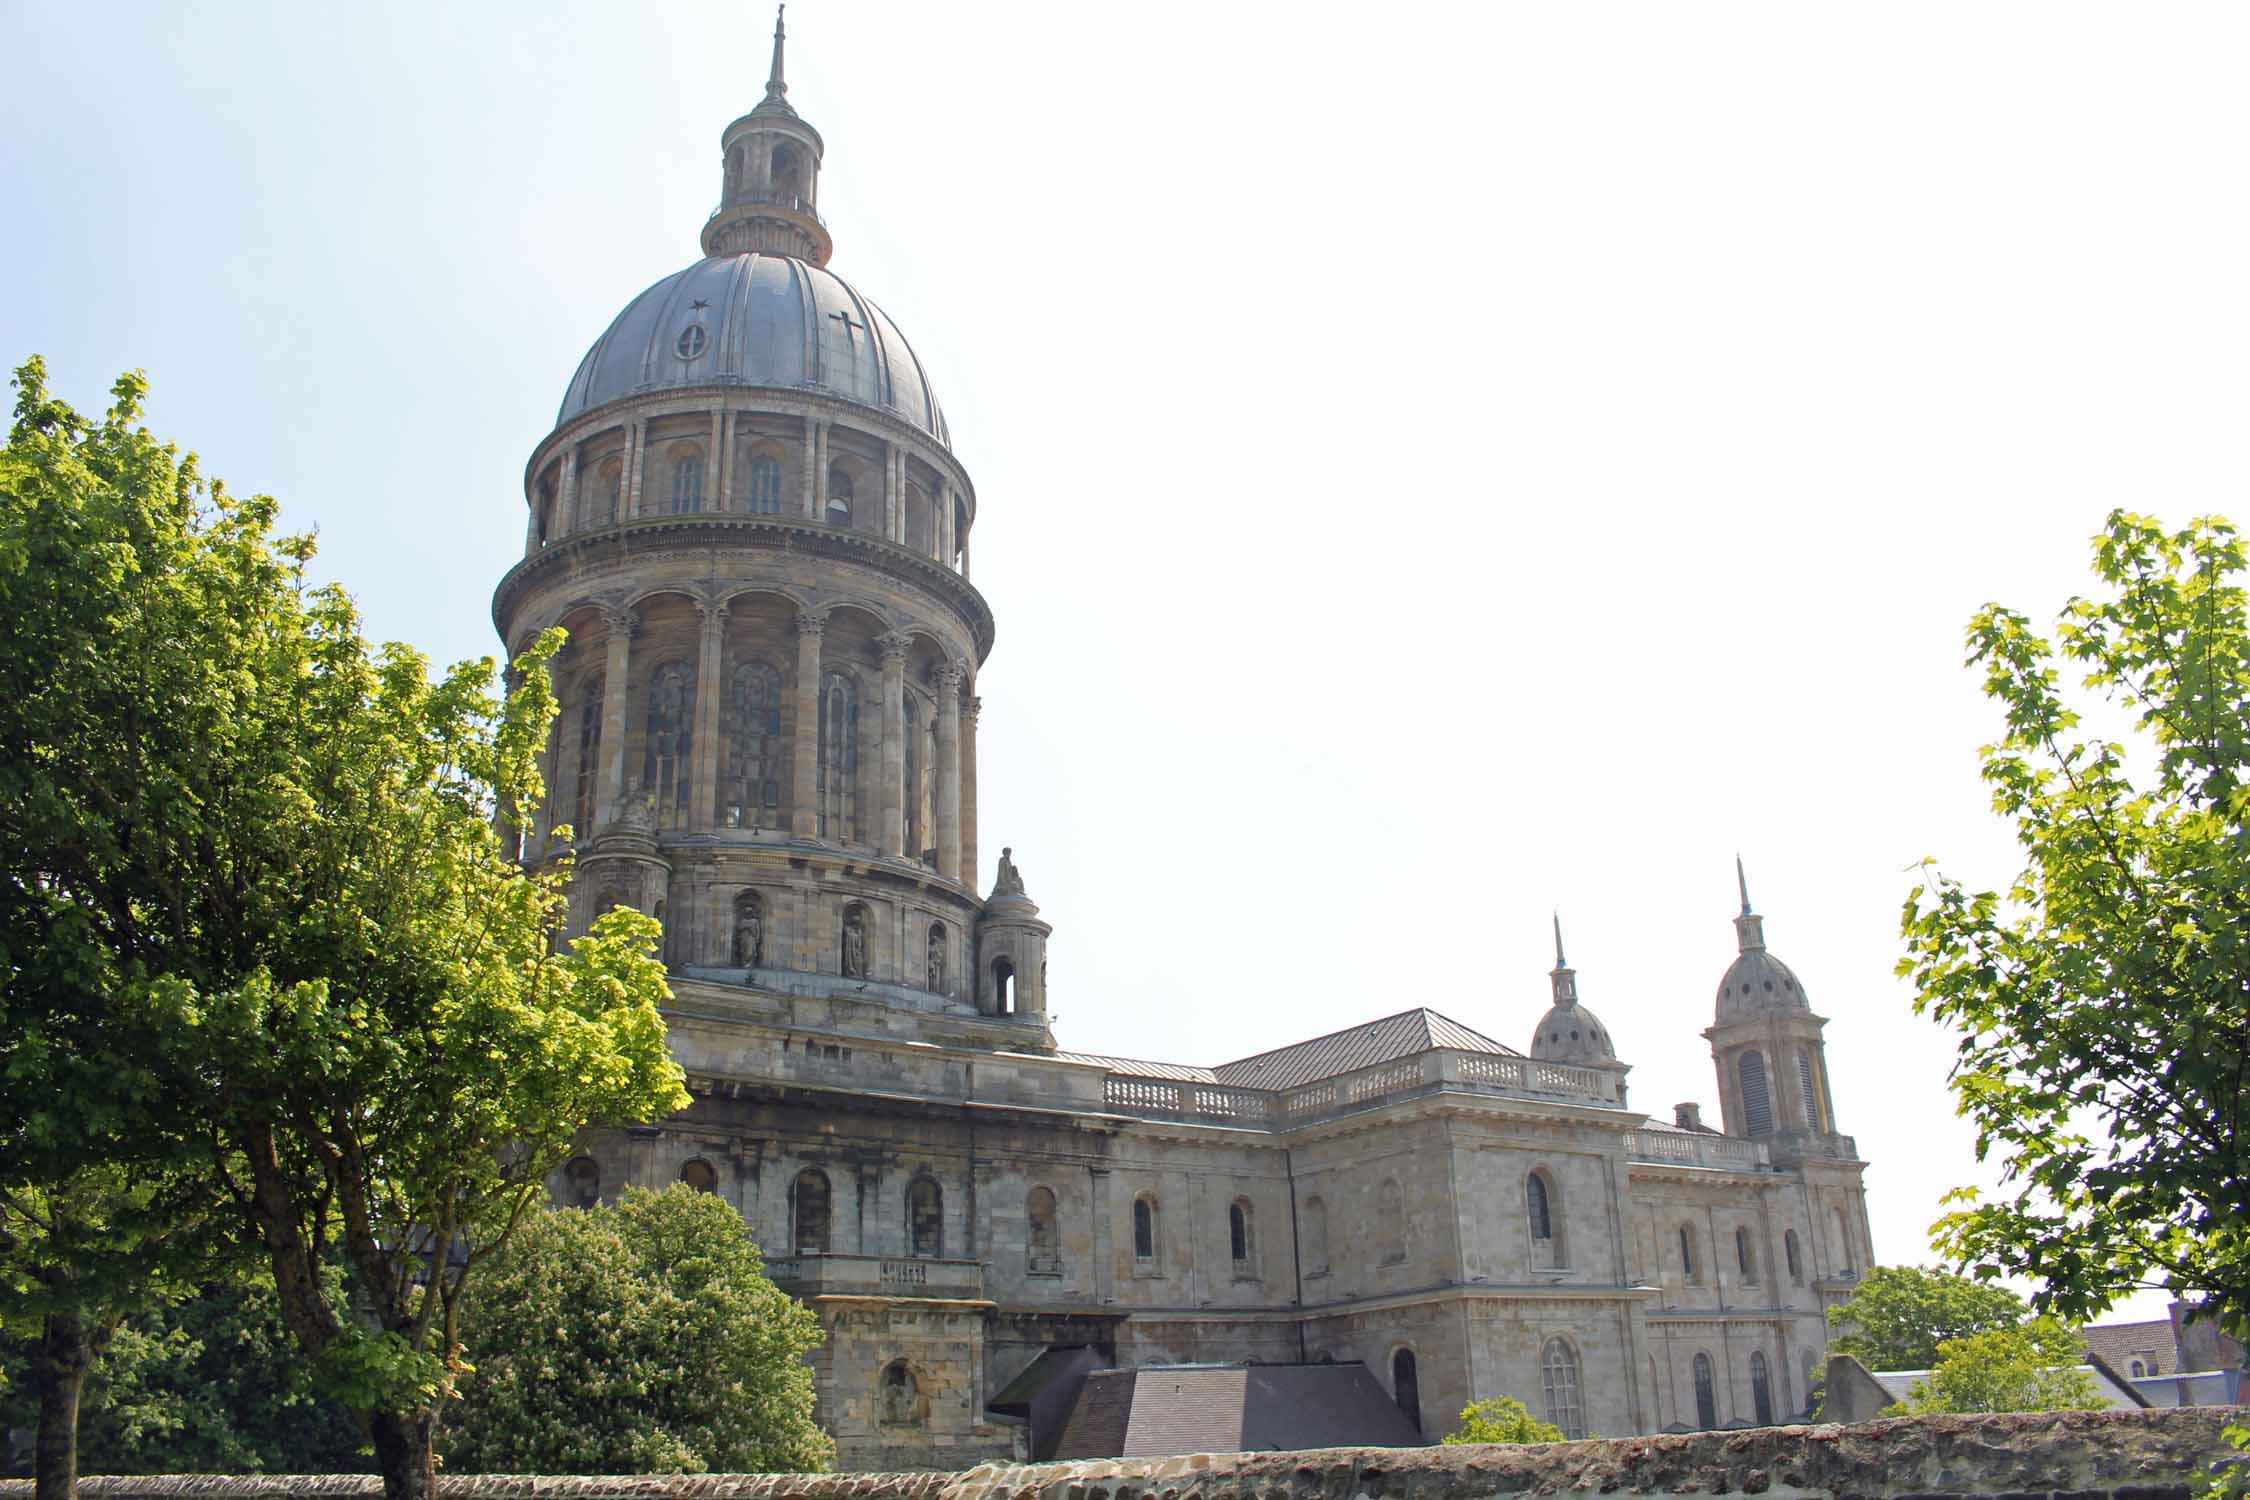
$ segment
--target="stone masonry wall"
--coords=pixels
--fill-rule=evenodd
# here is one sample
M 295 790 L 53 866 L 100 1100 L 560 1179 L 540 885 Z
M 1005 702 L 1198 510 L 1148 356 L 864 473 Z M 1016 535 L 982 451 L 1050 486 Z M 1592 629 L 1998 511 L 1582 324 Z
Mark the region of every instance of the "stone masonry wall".
M 2227 1451 L 2220 1432 L 2232 1408 L 2174 1409 L 1917 1418 L 1843 1426 L 1788 1427 L 1521 1447 L 1477 1446 L 1208 1455 L 975 1469 L 960 1473 L 587 1478 L 456 1476 L 440 1479 L 445 1500 L 1228 1500 L 1497 1500 L 1508 1495 L 1545 1497 L 1759 1495 L 1774 1500 L 1950 1500 L 1956 1496 L 2017 1500 L 2188 1500 L 2193 1477 Z M 79 1493 L 88 1500 L 355 1500 L 381 1493 L 372 1477 L 166 1477 L 82 1479 Z M 0 1500 L 30 1500 L 30 1481 L 0 1481 Z

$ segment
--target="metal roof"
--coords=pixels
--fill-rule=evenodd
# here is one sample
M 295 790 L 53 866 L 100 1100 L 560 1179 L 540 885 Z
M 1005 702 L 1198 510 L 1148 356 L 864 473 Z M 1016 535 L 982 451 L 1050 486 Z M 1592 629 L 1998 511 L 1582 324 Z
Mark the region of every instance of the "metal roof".
M 584 357 L 561 402 L 557 426 L 609 402 L 665 388 L 726 384 L 812 390 L 890 412 L 949 445 L 949 432 L 934 392 L 912 347 L 886 313 L 831 271 L 786 256 L 744 254 L 703 259 L 653 285 L 630 302 Z
M 1057 1459 L 1131 1457 L 1342 1446 L 1418 1446 L 1428 1442 L 1361 1362 L 1328 1365 L 1152 1366 L 1087 1374 L 1057 1447 Z
M 1173 1081 L 1215 1083 L 1220 1080 L 1211 1068 L 1126 1058 L 1063 1051 L 1056 1054 L 1062 1060 L 1099 1065 L 1116 1075 L 1153 1078 Z
M 1217 1083 L 1271 1089 L 1288 1088 L 1441 1048 L 1517 1057 L 1524 1054 L 1427 1008 L 1418 1008 L 1225 1064 L 1213 1070 Z

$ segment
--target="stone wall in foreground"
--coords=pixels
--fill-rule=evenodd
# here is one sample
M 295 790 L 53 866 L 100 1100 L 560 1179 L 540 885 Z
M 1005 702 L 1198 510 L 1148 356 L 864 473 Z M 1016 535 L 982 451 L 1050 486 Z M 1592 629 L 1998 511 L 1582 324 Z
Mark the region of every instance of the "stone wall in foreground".
M 2177 1409 L 1913 1418 L 1842 1426 L 1787 1427 L 1546 1445 L 1319 1450 L 980 1468 L 958 1473 L 591 1478 L 456 1476 L 440 1480 L 445 1500 L 1487 1500 L 1516 1496 L 1548 1497 L 1757 1495 L 1772 1500 L 2187 1500 L 2193 1478 L 2227 1451 L 2220 1430 L 2236 1408 Z M 82 1500 L 353 1500 L 381 1493 L 374 1478 L 167 1477 L 82 1479 Z M 0 1481 L 0 1500 L 30 1500 L 29 1481 Z

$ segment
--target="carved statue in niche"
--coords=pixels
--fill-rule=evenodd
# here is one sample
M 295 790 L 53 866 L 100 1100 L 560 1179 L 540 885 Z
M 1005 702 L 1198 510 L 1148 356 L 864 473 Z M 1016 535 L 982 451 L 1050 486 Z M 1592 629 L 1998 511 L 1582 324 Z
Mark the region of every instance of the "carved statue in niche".
M 945 935 L 941 928 L 933 926 L 929 934 L 927 954 L 927 989 L 932 993 L 943 994 L 945 986 Z
M 746 892 L 737 897 L 735 905 L 735 924 L 732 955 L 734 966 L 746 968 L 759 966 L 763 961 L 762 945 L 763 935 L 761 902 L 755 893 Z
M 867 973 L 863 909 L 855 905 L 845 911 L 842 938 L 842 969 L 845 977 L 865 978 Z
M 999 861 L 994 890 L 995 896 L 1006 893 L 1023 894 L 1025 887 L 1020 872 L 1012 860 L 1012 848 L 1004 847 Z

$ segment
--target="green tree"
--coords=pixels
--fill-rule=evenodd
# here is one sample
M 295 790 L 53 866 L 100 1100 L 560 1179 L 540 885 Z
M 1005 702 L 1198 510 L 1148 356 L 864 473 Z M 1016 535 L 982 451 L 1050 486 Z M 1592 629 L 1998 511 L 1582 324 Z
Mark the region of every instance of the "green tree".
M 269 1275 L 255 1268 L 123 1322 L 86 1380 L 78 1445 L 81 1465 L 98 1473 L 363 1473 L 367 1465 L 367 1439 L 347 1410 L 314 1389 L 311 1372 L 280 1320 Z M 23 1368 L 34 1351 L 28 1343 L 0 1341 L 0 1371 Z M 23 1404 L 0 1390 L 0 1429 L 25 1423 Z
M 1565 1436 L 1559 1427 L 1533 1417 L 1524 1403 L 1512 1397 L 1497 1397 L 1473 1402 L 1460 1412 L 1460 1426 L 1441 1440 L 1443 1444 L 1529 1444 L 1561 1441 Z
M 228 783 L 246 662 L 257 658 L 263 598 L 288 587 L 288 562 L 269 547 L 270 502 L 235 502 L 138 424 L 144 383 L 135 375 L 117 381 L 108 413 L 91 422 L 48 395 L 37 359 L 18 370 L 13 418 L 0 461 L 0 771 L 0 1325 L 36 1339 L 25 1370 L 38 1409 L 35 1477 L 42 1500 L 69 1495 L 75 1480 L 75 1434 L 83 1382 L 121 1319 L 150 1300 L 164 1279 L 203 1272 L 218 1249 L 205 1146 L 190 1108 L 196 1083 L 170 1075 L 150 1020 L 169 989 L 206 982 L 245 893 L 207 789 Z
M 1828 1311 L 1828 1322 L 1838 1332 L 1828 1341 L 1831 1354 L 1850 1354 L 1871 1371 L 1922 1370 L 1933 1368 L 1942 1342 L 1987 1331 L 2015 1329 L 2028 1315 L 2023 1300 L 2009 1290 L 1940 1271 L 1909 1266 L 1877 1267 L 1861 1282 L 1847 1302 Z
M 367 644 L 348 595 L 306 585 L 309 541 L 274 537 L 271 501 L 235 502 L 133 427 L 140 383 L 123 380 L 110 418 L 92 426 L 47 397 L 35 360 L 18 373 L 17 419 L 0 472 L 0 618 L 27 623 L 0 692 L 0 859 L 0 974 L 8 1007 L 0 1033 L 0 1186 L 81 1190 L 86 1157 L 153 1158 L 153 1184 L 190 1183 L 178 1202 L 128 1199 L 65 1236 L 9 1235 L 9 1286 L 37 1288 L 79 1248 L 134 1247 L 203 1223 L 211 1202 L 270 1268 L 281 1314 L 324 1388 L 360 1413 L 390 1496 L 426 1497 L 434 1490 L 433 1422 L 450 1386 L 462 1287 L 534 1203 L 581 1128 L 642 1122 L 687 1102 L 656 1007 L 666 997 L 653 920 L 622 910 L 561 952 L 561 874 L 526 875 L 497 830 L 523 821 L 542 795 L 534 760 L 554 712 L 544 667 L 559 631 L 517 663 L 519 690 L 496 702 L 490 661 L 460 664 L 438 679 L 410 648 Z M 105 1301 L 79 1296 L 113 1326 L 141 1268 L 100 1253 Z M 328 1298 L 330 1267 L 343 1269 L 351 1312 Z M 42 1383 L 82 1382 L 89 1358 Z
M 467 1298 L 468 1374 L 442 1442 L 449 1471 L 596 1474 L 803 1471 L 827 1469 L 834 1444 L 813 1422 L 814 1385 L 803 1356 L 821 1340 L 816 1318 L 769 1282 L 747 1223 L 722 1199 L 676 1184 L 660 1191 L 629 1189 L 616 1205 L 534 1213 Z
M 2033 1304 L 2080 1324 L 2143 1285 L 2215 1298 L 2229 1332 L 2250 1336 L 2250 1196 L 2243 1115 L 2250 1070 L 2250 619 L 2245 610 L 2243 548 L 2232 525 L 2212 517 L 2171 532 L 2149 518 L 2113 512 L 2093 544 L 2099 593 L 2066 605 L 2050 639 L 2014 609 L 1989 604 L 1970 622 L 1969 655 L 2003 714 L 2002 732 L 1980 755 L 1997 811 L 2013 823 L 2026 865 L 2005 892 L 1974 891 L 1933 870 L 1906 901 L 1903 924 L 1916 1007 L 1960 1033 L 1951 1085 L 1961 1112 L 1976 1124 L 1978 1156 L 1999 1158 L 2003 1193 L 1989 1202 L 1963 1191 L 1937 1229 L 1940 1252 L 1986 1277 L 2011 1273 L 2042 1284 Z
M 2105 1405 L 2093 1376 L 2079 1367 L 2084 1357 L 2073 1332 L 2058 1319 L 2040 1316 L 2017 1328 L 1994 1328 L 1943 1341 L 1927 1378 L 1909 1397 L 1884 1409 L 1883 1416 L 1941 1413 L 2016 1412 L 2093 1409 Z

